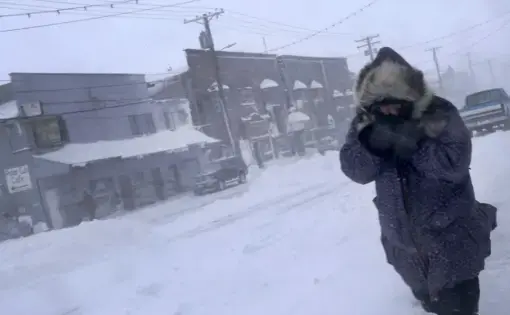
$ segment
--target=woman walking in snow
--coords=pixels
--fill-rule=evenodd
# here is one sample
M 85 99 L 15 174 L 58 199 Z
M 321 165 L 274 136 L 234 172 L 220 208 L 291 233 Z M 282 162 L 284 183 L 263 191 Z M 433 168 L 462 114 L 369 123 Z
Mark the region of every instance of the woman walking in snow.
M 352 124 L 340 153 L 342 171 L 355 182 L 365 184 L 375 181 L 377 195 L 373 202 L 378 210 L 381 232 L 381 239 L 387 259 L 410 288 L 425 310 L 441 315 L 477 315 L 480 292 L 478 275 L 484 268 L 485 259 L 490 255 L 490 235 L 491 227 L 488 219 L 481 214 L 474 193 L 469 171 L 471 159 L 471 135 L 465 126 L 456 108 L 450 102 L 435 95 L 428 88 L 422 72 L 414 68 L 392 49 L 386 47 L 380 50 L 375 60 L 367 65 L 360 71 L 355 87 L 355 95 L 358 113 Z M 490 207 L 490 215 L 494 221 L 495 209 Z

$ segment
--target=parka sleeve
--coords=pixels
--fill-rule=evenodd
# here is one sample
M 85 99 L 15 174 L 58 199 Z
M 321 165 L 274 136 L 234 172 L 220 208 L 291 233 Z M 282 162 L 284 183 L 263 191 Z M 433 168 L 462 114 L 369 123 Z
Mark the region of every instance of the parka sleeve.
M 421 147 L 411 160 L 413 166 L 425 177 L 457 183 L 463 181 L 469 174 L 469 169 L 471 161 L 472 149 L 471 134 L 465 125 L 457 109 L 453 108 L 442 114 L 436 115 L 425 123 L 424 127 L 428 137 L 423 143 Z
M 343 173 L 353 181 L 362 184 L 367 184 L 375 180 L 380 172 L 381 166 L 381 158 L 374 156 L 366 149 L 362 146 L 357 136 L 359 127 L 357 129 L 358 124 L 355 119 L 348 132 L 345 143 L 340 150 L 340 162 Z

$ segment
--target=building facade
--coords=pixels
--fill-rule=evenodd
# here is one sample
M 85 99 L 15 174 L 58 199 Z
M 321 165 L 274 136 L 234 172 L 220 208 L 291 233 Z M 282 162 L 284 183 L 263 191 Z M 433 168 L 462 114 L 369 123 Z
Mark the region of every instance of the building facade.
M 236 140 L 243 139 L 261 139 L 286 134 L 286 125 L 289 107 L 295 107 L 312 118 L 308 128 L 318 132 L 326 129 L 331 134 L 338 134 L 337 130 L 345 130 L 352 116 L 352 93 L 353 77 L 347 66 L 346 58 L 326 58 L 291 56 L 280 56 L 269 54 L 218 51 L 217 57 L 221 82 L 226 100 L 228 119 L 223 115 L 221 108 L 213 56 L 209 50 L 186 49 L 186 55 L 189 69 L 186 76 L 188 84 L 183 85 L 188 91 L 194 124 L 202 126 L 205 133 L 228 143 L 230 137 L 226 132 L 226 123 L 228 122 Z
M 108 216 L 117 210 L 128 211 L 166 199 L 192 187 L 195 174 L 199 171 L 203 157 L 204 146 L 217 141 L 193 129 L 188 121 L 190 114 L 181 103 L 157 102 L 150 99 L 147 84 L 143 75 L 122 74 L 52 74 L 12 73 L 11 77 L 12 83 L 12 94 L 24 116 L 17 120 L 21 128 L 26 148 L 13 148 L 12 150 L 25 150 L 33 185 L 36 189 L 45 219 L 51 228 L 60 228 L 75 225 L 91 217 L 100 218 Z
M 0 160 L 3 171 L 0 177 L 0 241 L 14 237 L 26 235 L 20 229 L 20 225 L 18 220 L 27 220 L 30 226 L 38 226 L 43 225 L 42 230 L 47 226 L 47 215 L 45 211 L 37 184 L 34 165 L 30 147 L 29 137 L 20 121 L 22 114 L 14 101 L 10 97 L 9 87 L 4 87 L 4 97 L 0 103 Z

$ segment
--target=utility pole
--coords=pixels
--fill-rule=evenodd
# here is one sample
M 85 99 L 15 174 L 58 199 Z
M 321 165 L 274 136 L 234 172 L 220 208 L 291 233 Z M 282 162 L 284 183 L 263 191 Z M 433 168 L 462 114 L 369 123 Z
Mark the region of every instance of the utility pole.
M 365 56 L 370 56 L 372 62 L 375 58 L 375 53 L 377 53 L 377 49 L 373 47 L 376 44 L 380 44 L 380 41 L 374 41 L 374 39 L 379 38 L 379 34 L 375 35 L 373 35 L 365 37 L 355 41 L 357 43 L 364 43 L 356 48 L 360 49 L 363 48 L 367 48 L 364 52 Z
M 487 60 L 488 65 L 491 77 L 492 83 L 494 86 L 496 83 L 496 78 L 494 73 L 492 64 L 492 60 L 488 59 L 490 60 Z
M 212 33 L 210 27 L 210 22 L 213 18 L 217 18 L 225 12 L 222 8 L 213 12 L 205 13 L 192 19 L 186 20 L 185 19 L 184 24 L 197 23 L 204 25 L 205 37 L 205 46 L 202 48 L 210 52 L 214 68 L 214 73 L 217 85 L 217 90 L 219 98 L 220 107 L 222 112 L 225 125 L 233 152 L 237 155 L 239 154 L 238 148 L 232 132 L 231 123 L 226 102 L 225 91 L 224 91 L 220 73 L 218 58 L 215 48 Z
M 473 85 L 473 89 L 476 85 L 476 76 L 473 67 L 473 65 L 471 57 L 471 53 L 467 53 L 468 63 L 469 70 L 470 72 L 471 82 Z
M 438 50 L 442 47 L 434 47 L 426 50 L 427 51 L 432 51 L 433 55 L 433 58 L 435 65 L 438 78 L 439 86 L 442 91 L 444 87 L 441 74 L 439 62 L 437 56 L 437 50 Z
M 263 35 L 262 39 L 264 48 L 264 53 L 266 53 L 267 55 L 268 51 L 268 47 L 266 41 L 266 39 Z

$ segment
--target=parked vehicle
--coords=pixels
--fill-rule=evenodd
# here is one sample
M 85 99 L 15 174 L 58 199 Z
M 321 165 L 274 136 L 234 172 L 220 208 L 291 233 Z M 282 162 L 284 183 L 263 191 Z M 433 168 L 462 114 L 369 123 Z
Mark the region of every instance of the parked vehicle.
M 475 135 L 481 133 L 489 133 L 499 129 L 510 130 L 510 112 L 509 108 L 510 104 L 510 99 L 504 88 L 496 88 L 494 89 L 486 90 L 468 95 L 465 99 L 465 105 L 460 111 L 461 116 L 469 130 Z
M 231 157 L 223 158 L 209 163 L 195 178 L 194 193 L 197 195 L 201 195 L 226 189 L 229 187 L 245 183 L 247 179 L 248 168 L 241 156 L 233 156 Z

